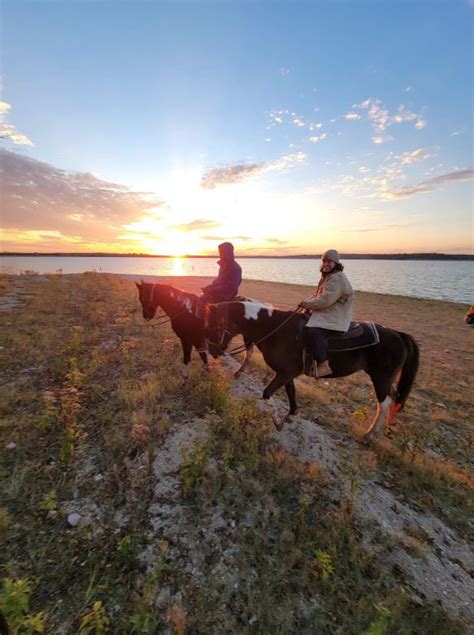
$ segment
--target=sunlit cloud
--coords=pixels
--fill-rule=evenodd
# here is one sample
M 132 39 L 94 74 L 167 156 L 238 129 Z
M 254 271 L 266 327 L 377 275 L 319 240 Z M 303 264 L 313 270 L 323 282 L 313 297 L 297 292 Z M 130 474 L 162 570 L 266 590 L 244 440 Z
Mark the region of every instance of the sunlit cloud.
M 419 193 L 426 193 L 443 186 L 443 185 L 457 183 L 474 179 L 474 169 L 470 168 L 464 168 L 429 179 L 420 182 L 410 186 L 396 188 L 386 193 L 386 198 L 391 199 L 389 200 L 396 199 L 406 198 Z
M 273 161 L 250 164 L 239 164 L 227 166 L 220 168 L 214 168 L 207 171 L 203 176 L 201 180 L 201 187 L 205 189 L 214 189 L 216 186 L 234 184 L 243 181 L 259 173 L 263 173 L 273 171 L 282 171 L 286 169 L 292 168 L 299 164 L 303 163 L 307 160 L 307 156 L 304 152 L 291 153 L 293 154 L 284 155 Z
M 201 187 L 205 189 L 213 189 L 219 185 L 230 184 L 237 183 L 246 179 L 255 174 L 262 172 L 265 168 L 265 163 L 255 163 L 253 164 L 239 164 L 227 166 L 220 168 L 214 168 L 207 171 L 203 176 L 201 182 Z
M 33 144 L 29 138 L 25 135 L 16 130 L 16 127 L 6 121 L 8 115 L 11 109 L 11 104 L 0 100 L 0 139 L 5 139 L 11 141 L 12 143 L 20 145 L 33 146 Z
M 396 112 L 391 114 L 388 109 L 382 103 L 380 99 L 369 98 L 359 104 L 354 104 L 353 108 L 367 111 L 367 116 L 370 121 L 375 132 L 375 134 L 372 138 L 373 143 L 380 144 L 394 139 L 386 133 L 386 130 L 394 124 L 399 124 L 407 122 L 415 122 L 416 129 L 422 129 L 427 126 L 427 122 L 418 114 L 410 111 L 404 104 L 400 104 L 397 108 Z
M 404 153 L 398 157 L 402 165 L 409 165 L 428 158 L 432 156 L 426 149 L 420 148 L 410 152 Z
M 57 231 L 66 236 L 75 236 L 74 240 L 81 238 L 85 242 L 113 241 L 122 225 L 146 214 L 156 213 L 157 208 L 165 207 L 165 203 L 155 195 L 145 192 L 136 192 L 123 185 L 104 181 L 91 174 L 65 171 L 43 162 L 0 148 L 0 157 L 2 168 L 2 186 L 0 195 L 3 212 L 2 221 L 4 227 L 17 230 L 42 231 Z
M 450 136 L 458 136 L 464 134 L 464 131 L 455 131 L 451 133 Z

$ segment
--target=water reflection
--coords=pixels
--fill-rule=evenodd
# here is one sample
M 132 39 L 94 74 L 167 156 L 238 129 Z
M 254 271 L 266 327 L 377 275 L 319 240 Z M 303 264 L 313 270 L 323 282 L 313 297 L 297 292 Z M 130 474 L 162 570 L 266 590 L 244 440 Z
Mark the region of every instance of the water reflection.
M 172 266 L 171 275 L 176 276 L 180 276 L 184 275 L 183 258 L 178 256 L 172 258 Z

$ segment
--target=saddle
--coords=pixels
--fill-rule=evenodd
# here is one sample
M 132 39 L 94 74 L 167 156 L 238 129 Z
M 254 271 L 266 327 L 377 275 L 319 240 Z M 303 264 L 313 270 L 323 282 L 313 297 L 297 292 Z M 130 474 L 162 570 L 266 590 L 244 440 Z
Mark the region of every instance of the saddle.
M 379 334 L 376 326 L 374 322 L 365 321 L 357 322 L 352 321 L 347 332 L 343 334 L 336 333 L 328 337 L 328 352 L 338 352 L 354 350 L 374 346 L 380 342 Z M 303 332 L 303 339 L 304 343 L 303 356 L 303 362 L 305 371 L 309 371 L 312 361 L 312 353 Z M 306 325 L 303 321 L 302 328 Z
M 346 351 L 369 347 L 378 344 L 380 340 L 378 331 L 374 322 L 365 321 L 357 322 L 352 321 L 350 325 L 349 330 L 345 333 L 341 335 L 337 334 L 329 336 L 328 341 L 328 349 L 330 352 L 339 351 Z

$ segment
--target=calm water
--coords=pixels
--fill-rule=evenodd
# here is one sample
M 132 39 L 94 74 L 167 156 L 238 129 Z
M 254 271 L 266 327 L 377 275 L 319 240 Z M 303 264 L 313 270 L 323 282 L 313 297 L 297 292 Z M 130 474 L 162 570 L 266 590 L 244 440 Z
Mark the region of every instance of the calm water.
M 346 260 L 343 266 L 355 290 L 451 301 L 469 304 L 474 303 L 474 263 L 470 261 L 403 261 L 381 260 Z M 174 258 L 68 257 L 3 256 L 1 264 L 1 272 L 16 274 L 29 270 L 41 273 L 53 273 L 61 270 L 65 274 L 95 271 L 124 274 L 152 275 L 215 276 L 218 270 L 217 259 Z M 319 278 L 319 260 L 271 259 L 240 259 L 244 278 L 315 286 Z

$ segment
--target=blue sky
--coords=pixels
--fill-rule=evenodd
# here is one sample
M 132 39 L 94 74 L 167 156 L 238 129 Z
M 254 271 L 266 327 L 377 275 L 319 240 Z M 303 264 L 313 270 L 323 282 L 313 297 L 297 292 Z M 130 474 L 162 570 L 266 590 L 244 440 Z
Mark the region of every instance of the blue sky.
M 472 2 L 170 2 L 6 1 L 3 5 L 2 107 L 4 184 L 4 250 L 143 251 L 158 253 L 213 253 L 220 239 L 232 239 L 241 253 L 316 253 L 330 246 L 348 252 L 393 252 L 416 251 L 472 252 Z

